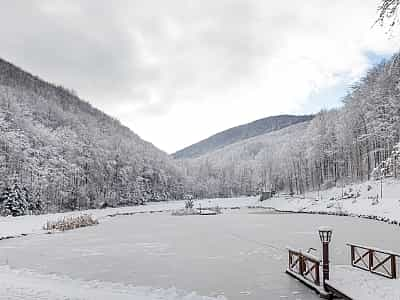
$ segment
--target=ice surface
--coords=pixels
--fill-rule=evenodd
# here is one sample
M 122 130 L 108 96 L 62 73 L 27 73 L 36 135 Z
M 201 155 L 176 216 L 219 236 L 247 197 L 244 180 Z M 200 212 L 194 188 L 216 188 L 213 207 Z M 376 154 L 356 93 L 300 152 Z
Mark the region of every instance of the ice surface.
M 149 203 L 143 206 L 138 206 L 124 207 L 78 211 L 63 213 L 38 215 L 34 215 L 14 217 L 0 217 L 0 239 L 9 236 L 15 236 L 23 234 L 42 233 L 43 231 L 43 225 L 49 220 L 57 220 L 61 218 L 66 217 L 83 214 L 90 214 L 101 221 L 109 215 L 128 214 L 146 212 L 169 211 L 177 210 L 184 207 L 184 201 L 170 201 L 166 202 Z M 197 208 L 201 206 L 203 208 L 218 206 L 222 208 L 243 207 L 253 205 L 257 202 L 258 197 L 241 197 L 243 198 L 214 199 L 196 200 L 194 207 Z
M 343 191 L 359 193 L 360 197 L 342 199 L 342 188 L 338 187 L 325 191 L 307 193 L 304 197 L 292 197 L 283 195 L 261 202 L 255 197 L 224 199 L 211 199 L 195 201 L 194 208 L 221 207 L 223 214 L 216 216 L 172 216 L 171 212 L 185 206 L 183 201 L 162 202 L 139 206 L 44 215 L 0 218 L 0 237 L 31 234 L 21 239 L 4 240 L 0 242 L 0 265 L 7 265 L 0 269 L 2 288 L 0 298 L 61 299 L 100 299 L 100 294 L 113 299 L 125 299 L 126 293 L 139 299 L 203 299 L 201 295 L 212 297 L 224 296 L 230 299 L 259 299 L 263 297 L 293 299 L 317 299 L 319 298 L 300 284 L 283 274 L 287 261 L 286 245 L 290 244 L 296 248 L 307 249 L 311 247 L 320 249 L 318 227 L 329 225 L 334 231 L 331 246 L 332 264 L 345 264 L 349 262 L 349 252 L 345 242 L 359 243 L 399 252 L 400 241 L 390 238 L 399 234 L 399 227 L 362 219 L 314 215 L 271 214 L 271 210 L 245 208 L 258 206 L 301 212 L 343 212 L 356 215 L 370 215 L 392 220 L 400 220 L 400 183 L 386 179 L 383 183 L 383 200 L 372 201 L 380 187 L 378 182 L 370 182 L 343 187 Z M 87 212 L 100 220 L 99 225 L 58 234 L 46 235 L 42 228 L 46 221 Z M 135 215 L 110 218 L 109 215 Z M 85 294 L 76 295 L 79 290 L 84 290 Z M 142 289 L 137 286 L 151 286 Z M 33 271 L 20 271 L 27 268 Z
M 247 209 L 224 210 L 223 214 L 214 216 L 172 216 L 170 212 L 106 218 L 98 225 L 61 233 L 52 234 L 32 235 L 18 239 L 3 240 L 0 244 L 0 264 L 7 264 L 15 270 L 26 269 L 33 270 L 35 274 L 55 274 L 59 277 L 67 276 L 79 285 L 94 281 L 119 283 L 123 286 L 148 286 L 158 289 L 167 290 L 174 288 L 189 294 L 193 291 L 198 295 L 211 297 L 224 296 L 228 299 L 278 299 L 282 296 L 292 300 L 299 299 L 320 299 L 314 293 L 284 273 L 287 266 L 287 244 L 306 250 L 309 246 L 320 250 L 321 246 L 318 234 L 319 226 L 329 224 L 334 230 L 331 246 L 332 264 L 345 264 L 350 262 L 349 251 L 346 242 L 351 241 L 393 250 L 400 249 L 399 240 L 389 238 L 398 235 L 400 228 L 372 221 L 347 217 L 295 214 L 271 214 L 265 210 Z M 314 256 L 321 257 L 320 252 L 315 252 Z

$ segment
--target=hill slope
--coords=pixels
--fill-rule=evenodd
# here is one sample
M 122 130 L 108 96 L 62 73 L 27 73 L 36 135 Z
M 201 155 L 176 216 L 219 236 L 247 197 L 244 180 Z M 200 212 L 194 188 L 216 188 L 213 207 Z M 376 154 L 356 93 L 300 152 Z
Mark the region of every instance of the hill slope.
M 267 188 L 270 188 L 275 181 L 275 172 L 282 172 L 284 175 L 285 165 L 292 163 L 287 161 L 287 158 L 293 156 L 296 145 L 303 142 L 312 121 L 306 121 L 289 126 L 282 129 L 237 142 L 217 150 L 192 159 L 186 159 L 181 161 L 186 168 L 189 180 L 189 184 L 188 188 L 192 190 L 194 195 L 199 198 L 216 197 L 227 197 L 243 195 L 254 195 Z
M 343 100 L 343 105 L 339 108 L 320 112 L 312 120 L 287 127 L 283 129 L 232 144 L 221 149 L 193 159 L 183 160 L 191 179 L 192 189 L 195 195 L 201 197 L 225 196 L 249 194 L 254 194 L 263 189 L 285 190 L 291 193 L 303 194 L 307 191 L 324 189 L 349 183 L 360 182 L 383 176 L 391 176 L 398 177 L 400 173 L 400 56 L 399 52 L 391 58 L 371 68 L 363 78 L 352 86 Z
M 0 192 L 7 186 L 17 184 L 20 188 L 24 187 L 27 192 L 28 202 L 39 198 L 47 209 L 58 210 L 93 207 L 104 201 L 112 205 L 137 203 L 149 200 L 161 200 L 177 196 L 182 190 L 181 176 L 173 161 L 169 156 L 141 138 L 116 120 L 106 115 L 64 88 L 52 85 L 36 77 L 5 61 L 0 58 Z
M 177 159 L 194 158 L 221 148 L 234 143 L 260 135 L 284 128 L 291 125 L 302 122 L 307 121 L 312 119 L 312 116 L 279 115 L 260 119 L 253 122 L 228 129 L 190 146 L 176 152 L 172 156 Z

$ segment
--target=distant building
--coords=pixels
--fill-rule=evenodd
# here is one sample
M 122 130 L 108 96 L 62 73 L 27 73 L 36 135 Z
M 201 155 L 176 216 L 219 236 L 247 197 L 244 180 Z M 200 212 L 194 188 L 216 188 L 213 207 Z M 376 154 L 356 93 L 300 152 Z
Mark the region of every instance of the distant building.
M 263 201 L 273 197 L 274 196 L 276 192 L 274 191 L 263 191 L 261 194 L 260 199 L 258 200 Z

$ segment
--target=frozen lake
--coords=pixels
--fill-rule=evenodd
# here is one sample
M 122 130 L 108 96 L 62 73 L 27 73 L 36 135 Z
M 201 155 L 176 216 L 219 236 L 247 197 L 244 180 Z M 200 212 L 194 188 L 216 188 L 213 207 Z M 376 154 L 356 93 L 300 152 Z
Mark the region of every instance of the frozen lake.
M 331 261 L 335 264 L 349 264 L 349 252 L 345 244 L 350 241 L 379 247 L 385 249 L 400 250 L 399 227 L 377 222 L 355 218 L 298 214 L 268 214 L 263 210 L 239 209 L 241 210 L 227 210 L 220 216 L 173 216 L 167 213 L 142 214 L 109 218 L 96 226 L 63 233 L 48 235 L 34 235 L 19 239 L 0 241 L 0 264 L 8 263 L 12 268 L 27 268 L 42 273 L 54 273 L 87 280 L 102 280 L 142 286 L 160 287 L 164 288 L 175 287 L 189 292 L 194 291 L 201 295 L 212 296 L 223 295 L 229 299 L 320 299 L 314 293 L 284 273 L 287 263 L 287 246 L 305 249 L 312 247 L 320 249 L 320 244 L 317 232 L 318 226 L 327 225 L 334 227 L 333 240 L 331 247 Z

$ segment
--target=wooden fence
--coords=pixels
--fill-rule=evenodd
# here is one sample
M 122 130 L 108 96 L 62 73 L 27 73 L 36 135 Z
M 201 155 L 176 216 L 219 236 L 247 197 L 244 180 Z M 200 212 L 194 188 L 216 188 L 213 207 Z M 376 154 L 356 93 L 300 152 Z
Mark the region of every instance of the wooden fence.
M 296 250 L 288 247 L 289 261 L 288 270 L 297 274 L 314 285 L 319 286 L 320 284 L 320 263 L 321 263 L 320 259 L 316 257 L 309 253 L 302 252 L 301 250 Z
M 400 254 L 371 247 L 360 245 L 347 243 L 349 244 L 346 245 L 350 246 L 351 254 L 351 265 L 360 269 L 365 270 L 378 275 L 393 279 L 397 278 L 396 261 L 396 257 L 400 257 Z

